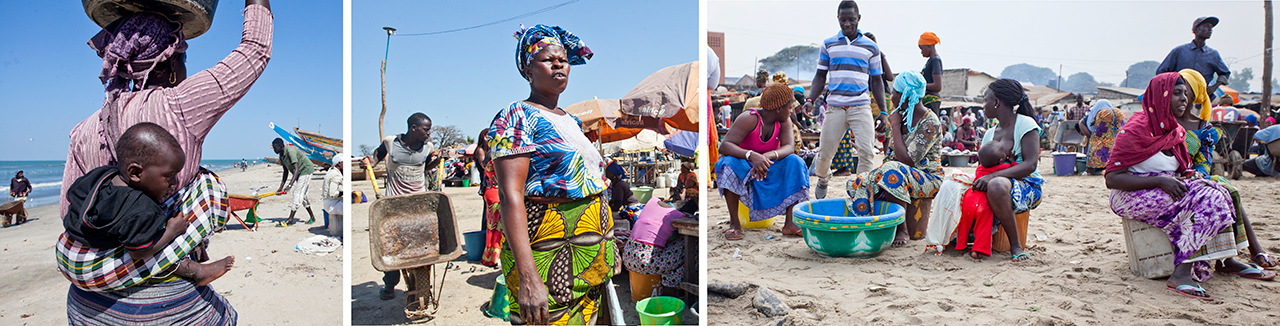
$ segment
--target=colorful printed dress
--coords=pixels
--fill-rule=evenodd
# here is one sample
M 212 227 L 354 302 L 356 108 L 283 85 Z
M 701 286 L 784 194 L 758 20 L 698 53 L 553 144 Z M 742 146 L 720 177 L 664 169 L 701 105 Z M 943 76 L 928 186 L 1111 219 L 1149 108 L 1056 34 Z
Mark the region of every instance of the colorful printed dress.
M 856 171 L 858 157 L 855 145 L 852 129 L 848 129 L 842 138 L 840 144 L 831 164 L 831 170 L 837 170 Z
M 547 290 L 551 324 L 584 324 L 594 321 L 600 307 L 605 281 L 612 277 L 618 261 L 613 232 L 613 219 L 606 200 L 602 194 L 609 185 L 603 175 L 604 162 L 588 139 L 583 135 L 580 120 L 569 114 L 562 115 L 540 109 L 521 100 L 500 111 L 493 120 L 487 134 L 493 159 L 514 155 L 530 154 L 529 170 L 525 184 L 525 205 L 528 223 L 527 230 L 534 263 Z M 503 274 L 507 281 L 510 315 L 512 324 L 523 324 L 516 299 L 521 288 L 519 271 L 508 242 L 504 238 L 500 255 Z M 561 198 L 568 202 L 542 202 L 531 200 L 534 196 Z
M 1089 139 L 1089 153 L 1087 167 L 1095 169 L 1101 169 L 1105 168 L 1117 135 L 1127 118 L 1119 108 L 1100 109 L 1096 114 L 1092 128 L 1092 134 Z
M 496 173 L 492 159 L 483 166 L 484 180 L 481 190 L 484 204 L 484 209 L 483 213 L 485 237 L 485 246 L 483 255 L 481 261 L 482 264 L 488 266 L 496 266 L 499 260 L 499 256 L 501 252 L 503 236 L 500 226 L 501 218 L 499 211 L 500 206 L 498 189 L 496 180 Z
M 850 211 L 857 215 L 870 215 L 872 211 L 872 203 L 877 193 L 883 191 L 904 202 L 922 198 L 932 198 L 937 194 L 944 175 L 940 168 L 943 126 L 937 116 L 931 111 L 926 110 L 926 115 L 903 137 L 910 157 L 917 158 L 914 168 L 896 160 L 891 148 L 883 164 L 877 168 L 862 174 L 856 175 L 846 183 L 847 193 L 850 198 L 846 203 Z
M 1206 123 L 1204 128 L 1194 131 L 1186 131 L 1185 143 L 1192 160 L 1193 168 L 1207 179 L 1216 182 L 1226 190 L 1231 198 L 1231 202 L 1235 212 L 1235 222 L 1232 229 L 1236 242 L 1244 247 L 1248 246 L 1248 240 L 1244 228 L 1244 221 L 1241 217 L 1245 215 L 1240 196 L 1237 190 L 1226 178 L 1216 175 L 1210 175 L 1214 147 L 1218 140 L 1224 135 L 1223 131 Z

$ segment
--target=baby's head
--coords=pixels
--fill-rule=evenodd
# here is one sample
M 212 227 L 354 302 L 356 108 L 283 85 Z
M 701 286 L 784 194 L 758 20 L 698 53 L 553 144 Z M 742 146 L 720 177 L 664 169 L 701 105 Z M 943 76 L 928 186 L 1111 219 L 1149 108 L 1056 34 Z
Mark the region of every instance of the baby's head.
M 1004 155 L 1005 151 L 997 146 L 995 141 L 990 143 L 981 147 L 978 152 L 979 163 L 984 167 L 990 168 L 1003 163 L 1005 157 Z
M 178 185 L 177 175 L 185 163 L 185 155 L 177 141 L 166 129 L 154 123 L 144 122 L 135 125 L 126 130 L 117 142 L 116 147 L 117 168 L 128 186 L 141 191 L 156 202 L 161 203 Z

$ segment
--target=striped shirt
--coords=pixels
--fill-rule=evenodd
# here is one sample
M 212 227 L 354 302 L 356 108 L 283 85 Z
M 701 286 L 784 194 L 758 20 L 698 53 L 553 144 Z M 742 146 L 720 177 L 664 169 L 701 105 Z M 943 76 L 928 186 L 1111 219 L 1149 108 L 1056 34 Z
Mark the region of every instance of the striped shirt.
M 859 36 L 851 41 L 840 31 L 833 38 L 824 39 L 820 54 L 817 70 L 828 70 L 826 87 L 830 94 L 827 99 L 828 104 L 834 106 L 851 106 L 870 105 L 869 89 L 868 82 L 871 76 L 880 76 L 883 72 L 880 59 L 881 53 L 876 44 L 868 38 L 862 36 L 859 29 Z
M 273 14 L 260 4 L 245 7 L 242 40 L 238 47 L 220 62 L 187 78 L 173 88 L 157 88 L 121 93 L 114 103 L 108 103 L 75 126 L 70 133 L 70 143 L 63 176 L 60 204 L 60 216 L 65 216 L 69 202 L 65 193 L 73 182 L 94 168 L 115 163 L 114 145 L 124 131 L 137 123 L 150 122 L 160 125 L 175 137 L 185 155 L 185 164 L 177 177 L 184 187 L 199 171 L 205 137 L 223 115 L 245 95 L 264 70 L 271 56 L 273 27 Z

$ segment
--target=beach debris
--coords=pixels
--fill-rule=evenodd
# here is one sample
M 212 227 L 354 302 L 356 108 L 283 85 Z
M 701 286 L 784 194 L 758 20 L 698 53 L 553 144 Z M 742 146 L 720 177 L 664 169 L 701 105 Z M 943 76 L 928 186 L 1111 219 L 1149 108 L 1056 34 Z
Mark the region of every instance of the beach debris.
M 27 318 L 32 316 L 35 314 L 24 314 L 20 315 L 20 318 Z
M 767 234 L 764 236 L 764 240 L 772 240 L 778 238 L 772 234 Z
M 887 290 L 887 287 L 883 286 L 875 285 L 868 287 L 868 291 L 873 292 L 881 292 Z
M 789 308 L 780 301 L 773 292 L 764 287 L 760 287 L 752 301 L 755 308 L 767 317 L 773 317 L 784 316 L 789 313 Z
M 1073 260 L 1075 261 L 1070 261 L 1069 264 L 1079 264 L 1082 262 L 1078 260 Z
M 1039 306 L 1030 306 L 1030 308 L 1029 310 L 1034 312 L 1036 311 L 1040 311 L 1041 309 L 1041 307 Z
M 1035 237 L 1036 240 L 1040 242 L 1047 241 L 1047 236 L 1046 236 L 1042 234 L 1036 234 Z
M 246 256 L 245 258 L 247 261 L 252 260 L 252 257 Z
M 753 286 L 749 283 L 710 283 L 707 288 L 708 291 L 714 293 L 722 295 L 731 298 L 736 298 L 746 293 Z
M 986 280 L 988 281 L 984 281 L 983 285 L 989 287 L 994 285 L 994 282 L 990 280 Z
M 341 242 L 335 238 L 324 235 L 315 235 L 302 240 L 295 246 L 295 250 L 305 254 L 324 256 L 335 251 L 341 246 Z
M 716 223 L 717 225 L 721 225 L 728 224 L 729 222 L 729 220 L 723 220 Z
M 247 271 L 244 276 L 246 277 L 250 277 L 251 276 L 253 272 L 250 270 L 251 271 Z
M 740 248 L 735 248 L 734 253 L 730 256 L 734 259 L 740 259 L 741 257 L 740 252 Z

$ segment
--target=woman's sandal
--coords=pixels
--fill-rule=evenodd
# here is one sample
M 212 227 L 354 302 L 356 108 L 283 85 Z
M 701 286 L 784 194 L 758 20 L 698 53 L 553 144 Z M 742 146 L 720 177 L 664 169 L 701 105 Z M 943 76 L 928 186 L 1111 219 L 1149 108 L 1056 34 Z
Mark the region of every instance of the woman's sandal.
M 1259 265 L 1250 263 L 1245 265 L 1251 266 L 1239 271 L 1231 272 L 1227 272 L 1245 278 L 1266 281 L 1272 281 L 1276 276 L 1277 273 L 1260 268 Z
M 1197 285 L 1180 285 L 1176 287 L 1168 287 L 1168 290 L 1172 291 L 1186 297 L 1198 299 L 1208 302 L 1215 301 L 1204 290 L 1201 286 Z
M 1030 258 L 1028 254 L 1024 252 L 1025 253 L 1020 253 L 1015 255 L 1011 255 L 1011 261 L 1014 262 L 1019 262 L 1029 260 Z
M 726 240 L 733 241 L 743 240 L 743 235 L 742 230 L 736 229 L 729 229 L 724 232 L 724 236 Z
M 1251 260 L 1260 267 L 1267 269 L 1276 268 L 1274 267 L 1280 266 L 1280 263 L 1278 263 L 1274 260 L 1266 253 L 1260 253 L 1254 255 Z

